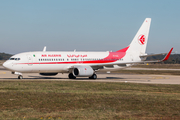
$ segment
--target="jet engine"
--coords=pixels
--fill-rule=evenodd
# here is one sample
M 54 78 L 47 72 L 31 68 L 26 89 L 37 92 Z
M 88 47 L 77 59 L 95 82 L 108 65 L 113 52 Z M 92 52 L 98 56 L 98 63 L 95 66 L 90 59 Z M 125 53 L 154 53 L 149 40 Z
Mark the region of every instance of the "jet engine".
M 94 74 L 94 70 L 89 66 L 77 66 L 72 70 L 72 74 L 75 76 L 82 77 L 89 77 L 93 75 Z

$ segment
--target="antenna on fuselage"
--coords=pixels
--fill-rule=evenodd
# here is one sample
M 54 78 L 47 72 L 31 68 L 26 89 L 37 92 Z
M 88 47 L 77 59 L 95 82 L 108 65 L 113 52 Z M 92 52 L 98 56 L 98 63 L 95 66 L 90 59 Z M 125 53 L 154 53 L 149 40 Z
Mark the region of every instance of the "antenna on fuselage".
M 46 46 L 44 46 L 43 52 L 46 52 Z

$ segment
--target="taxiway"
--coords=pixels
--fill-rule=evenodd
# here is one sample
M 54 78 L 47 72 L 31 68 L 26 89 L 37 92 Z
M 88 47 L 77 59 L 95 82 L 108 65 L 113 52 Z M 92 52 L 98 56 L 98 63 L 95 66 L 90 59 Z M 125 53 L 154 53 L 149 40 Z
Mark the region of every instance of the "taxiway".
M 180 76 L 170 75 L 159 75 L 141 74 L 129 74 L 113 73 L 107 74 L 99 73 L 97 74 L 98 78 L 99 79 L 93 80 L 86 78 L 88 77 L 82 78 L 81 77 L 73 80 L 74 79 L 68 79 L 68 74 L 63 74 L 59 73 L 58 75 L 54 76 L 42 76 L 37 73 L 24 73 L 23 75 L 23 79 L 21 80 L 17 79 L 17 75 L 11 74 L 11 72 L 7 70 L 2 67 L 0 67 L 0 81 L 83 81 L 100 82 L 117 82 L 134 83 L 138 83 L 155 84 L 180 84 Z

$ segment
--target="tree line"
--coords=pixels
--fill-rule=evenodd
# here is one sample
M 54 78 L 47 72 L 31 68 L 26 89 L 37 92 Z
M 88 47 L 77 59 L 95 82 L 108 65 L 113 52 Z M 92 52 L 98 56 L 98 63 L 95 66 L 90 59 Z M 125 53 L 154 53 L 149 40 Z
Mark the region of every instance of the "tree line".
M 13 55 L 5 53 L 0 53 L 0 60 L 7 60 Z

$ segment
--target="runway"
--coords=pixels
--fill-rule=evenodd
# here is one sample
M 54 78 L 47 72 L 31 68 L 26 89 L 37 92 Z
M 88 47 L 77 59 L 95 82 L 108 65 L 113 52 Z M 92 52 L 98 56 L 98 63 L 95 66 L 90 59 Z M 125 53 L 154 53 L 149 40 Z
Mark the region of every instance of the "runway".
M 11 74 L 11 72 L 6 70 L 1 67 L 0 72 L 0 81 L 83 81 L 100 82 L 117 82 L 134 83 L 138 83 L 155 84 L 180 84 L 180 76 L 170 75 L 162 75 L 138 74 L 131 74 L 111 73 L 107 74 L 103 73 L 97 73 L 98 78 L 95 80 L 88 79 L 87 77 L 82 78 L 80 77 L 76 79 L 68 79 L 68 74 L 63 74 L 59 73 L 58 75 L 54 76 L 42 76 L 37 73 L 24 73 L 23 75 L 23 79 L 21 80 L 17 79 L 18 76 L 13 74 Z

